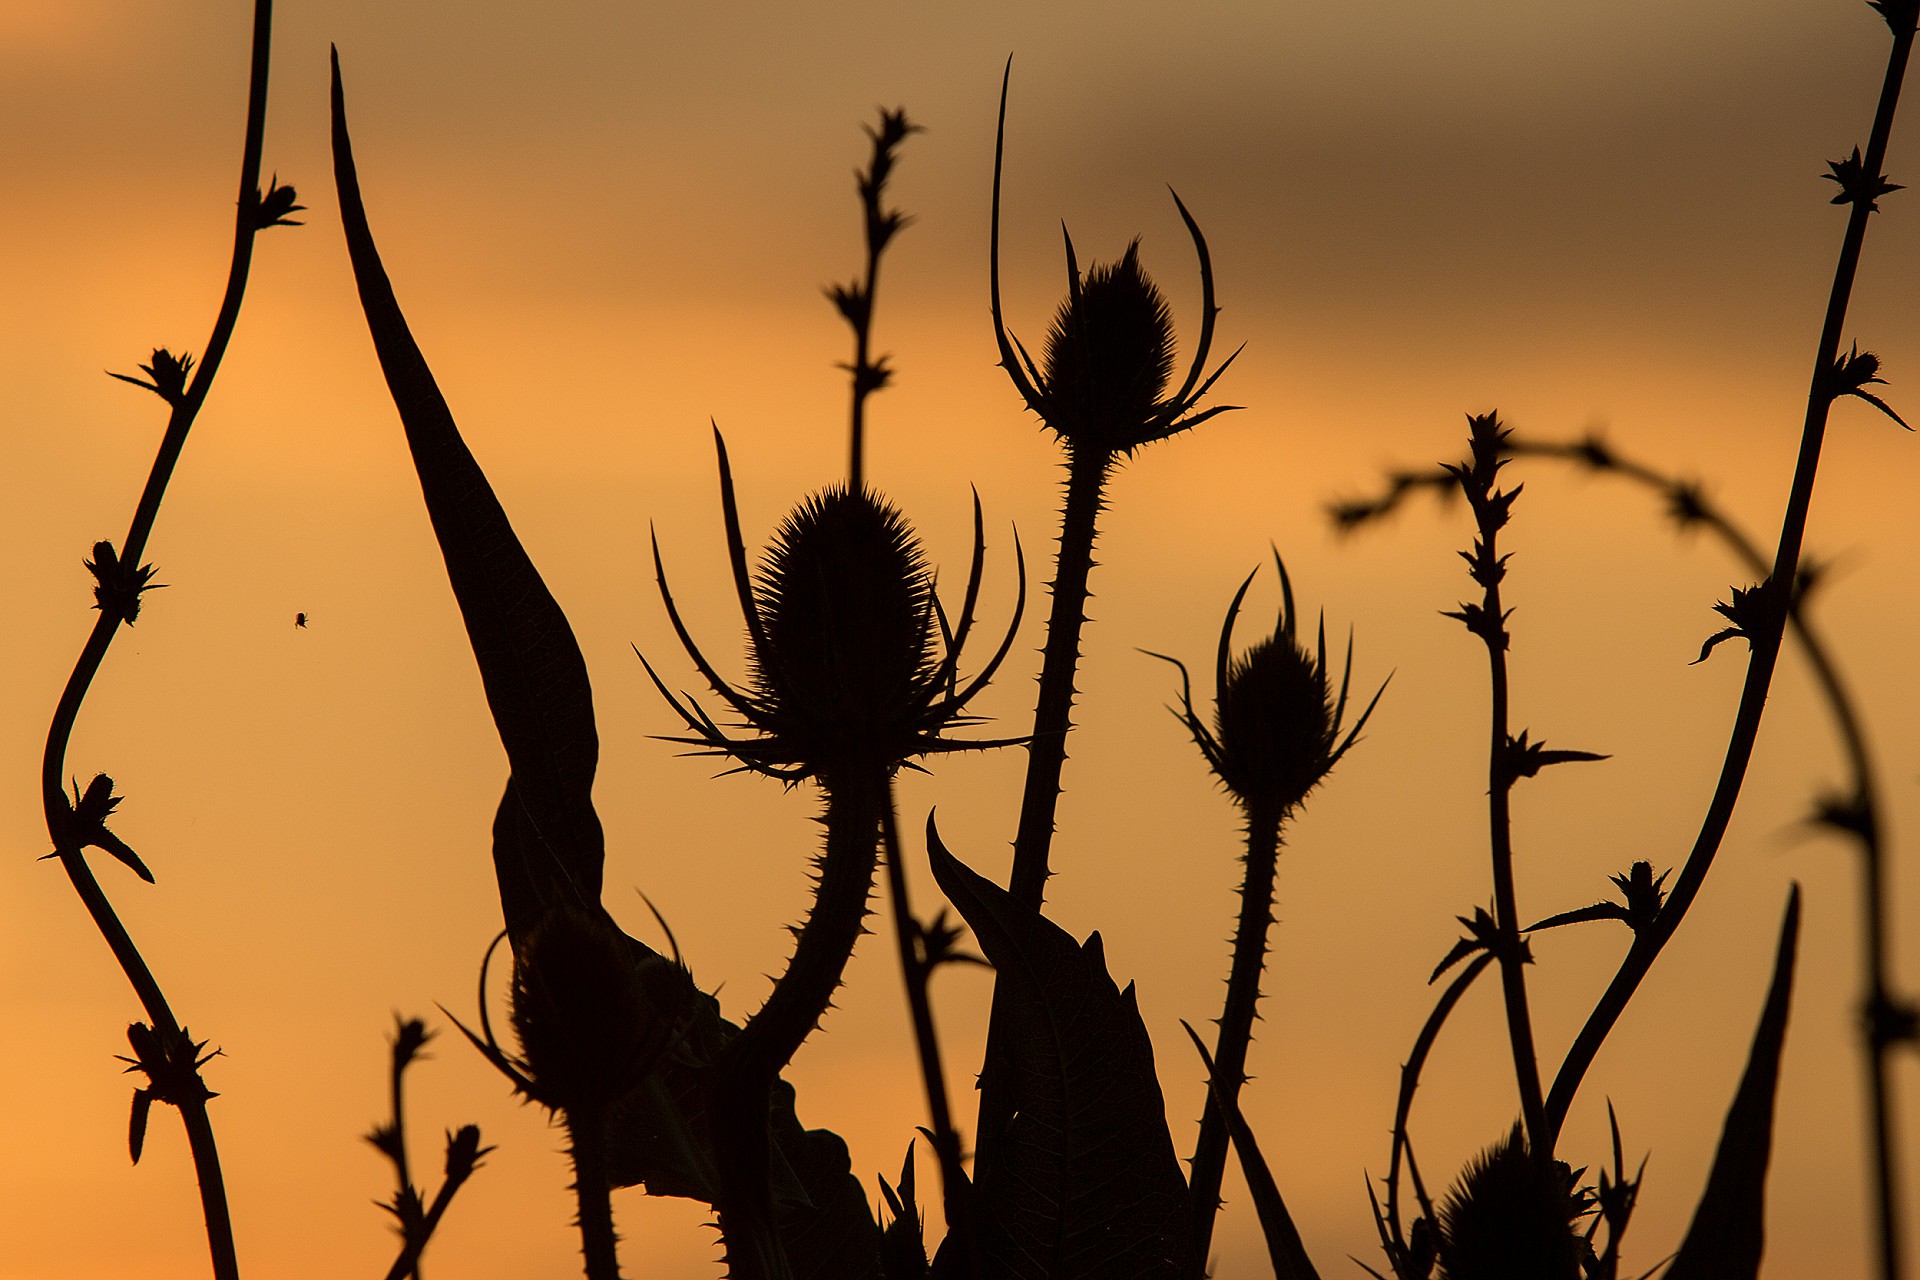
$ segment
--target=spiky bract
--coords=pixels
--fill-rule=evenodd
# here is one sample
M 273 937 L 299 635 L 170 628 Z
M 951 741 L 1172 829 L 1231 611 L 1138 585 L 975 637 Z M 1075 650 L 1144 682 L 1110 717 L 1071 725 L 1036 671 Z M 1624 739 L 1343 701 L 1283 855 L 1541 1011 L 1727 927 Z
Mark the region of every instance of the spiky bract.
M 1137 238 L 1117 263 L 1093 266 L 1082 278 L 1070 234 L 1065 240 L 1068 292 L 1048 335 L 1042 369 L 1006 328 L 1001 305 L 999 278 L 999 217 L 1007 89 L 1003 80 L 994 170 L 990 240 L 990 299 L 1001 363 L 1026 403 L 1073 453 L 1100 460 L 1129 455 L 1141 446 L 1188 429 L 1237 405 L 1195 409 L 1239 351 L 1205 375 L 1217 312 L 1210 255 L 1203 233 L 1176 193 L 1175 204 L 1195 246 L 1201 275 L 1203 317 L 1191 364 L 1179 387 L 1169 393 L 1175 362 L 1172 317 L 1164 298 L 1139 263 Z

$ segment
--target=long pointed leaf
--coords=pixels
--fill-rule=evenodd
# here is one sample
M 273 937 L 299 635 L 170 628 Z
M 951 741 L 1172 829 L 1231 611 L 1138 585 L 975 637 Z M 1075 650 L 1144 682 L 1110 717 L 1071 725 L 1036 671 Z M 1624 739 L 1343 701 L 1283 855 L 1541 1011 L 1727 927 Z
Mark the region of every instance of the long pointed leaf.
M 1109 976 L 1097 932 L 1082 944 L 1006 891 L 968 869 L 941 846 L 929 825 L 930 854 L 935 879 L 972 928 L 984 953 L 996 968 L 1007 1011 L 1008 1051 L 993 1067 L 1008 1070 L 1014 1111 L 1000 1159 L 984 1172 L 977 1189 L 982 1275 L 999 1280 L 1140 1280 L 1184 1276 L 1188 1250 L 1186 1188 L 1168 1131 L 1151 1046 L 1130 985 L 1122 992 Z
M 501 876 L 503 908 L 516 940 L 557 894 L 570 894 L 586 904 L 599 902 L 604 839 L 589 797 L 597 761 L 597 738 L 586 666 L 568 622 L 521 545 L 503 509 L 461 436 L 423 355 L 411 334 L 375 247 L 359 191 L 336 54 L 333 71 L 332 120 L 335 173 L 346 237 L 363 308 L 386 380 L 403 423 L 429 514 L 469 636 L 491 710 L 511 767 L 512 783 L 496 829 L 514 828 L 507 856 L 527 859 Z
M 1707 1186 L 1666 1280 L 1755 1280 L 1764 1248 L 1765 1179 L 1771 1151 L 1771 1136 L 1780 1059 L 1786 1031 L 1796 957 L 1800 907 L 1799 887 L 1793 886 L 1782 927 L 1771 985 L 1755 1035 L 1746 1068 L 1727 1117 Z

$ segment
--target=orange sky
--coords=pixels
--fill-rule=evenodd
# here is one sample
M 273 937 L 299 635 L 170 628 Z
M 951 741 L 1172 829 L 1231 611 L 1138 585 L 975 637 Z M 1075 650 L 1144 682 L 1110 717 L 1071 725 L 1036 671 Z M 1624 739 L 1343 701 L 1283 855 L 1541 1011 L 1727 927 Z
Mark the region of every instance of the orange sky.
M 732 653 L 707 420 L 729 432 L 750 540 L 843 467 L 845 330 L 818 291 L 855 270 L 858 125 L 898 103 L 929 129 L 908 144 L 895 198 L 918 218 L 887 261 L 876 334 L 899 379 L 873 403 L 871 472 L 957 574 L 974 483 L 990 519 L 989 617 L 1005 616 L 1012 521 L 1040 578 L 1054 531 L 1055 455 L 995 368 L 983 270 L 992 119 L 1001 60 L 1016 53 L 1007 169 L 1007 304 L 1019 332 L 1037 339 L 1061 292 L 1060 219 L 1087 258 L 1110 259 L 1137 233 L 1190 339 L 1198 289 L 1168 182 L 1207 228 L 1219 276 L 1222 342 L 1248 348 L 1219 391 L 1247 409 L 1145 453 L 1119 476 L 1103 541 L 1050 910 L 1076 936 L 1100 928 L 1115 976 L 1136 979 L 1183 1152 L 1200 1108 L 1200 1075 L 1177 1024 L 1216 1016 L 1233 907 L 1235 820 L 1164 707 L 1174 684 L 1137 646 L 1205 661 L 1233 586 L 1278 544 L 1306 608 L 1356 630 L 1359 679 L 1395 678 L 1370 731 L 1290 834 L 1249 1113 L 1323 1275 L 1375 1257 L 1361 1179 L 1384 1168 L 1396 1070 L 1431 997 L 1421 982 L 1485 887 L 1482 652 L 1441 611 L 1463 597 L 1464 516 L 1419 507 L 1355 542 L 1327 533 L 1323 502 L 1371 487 L 1381 467 L 1457 456 L 1467 412 L 1497 408 L 1524 432 L 1563 437 L 1597 426 L 1645 459 L 1700 476 L 1767 540 L 1776 529 L 1841 218 L 1816 174 L 1864 135 L 1884 55 L 1884 26 L 1855 0 L 1408 5 L 1090 4 L 636 6 L 417 2 L 287 7 L 279 18 L 266 166 L 301 189 L 309 225 L 263 236 L 240 330 L 172 488 L 149 554 L 170 585 L 117 643 L 75 735 L 73 772 L 109 771 L 129 798 L 116 827 L 160 875 L 155 888 L 100 868 L 185 1021 L 226 1050 L 209 1072 L 246 1267 L 287 1280 L 378 1273 L 390 1259 L 384 1167 L 358 1137 L 379 1115 L 390 1014 L 472 1010 L 474 968 L 498 921 L 486 836 L 505 767 L 351 287 L 324 149 L 326 45 L 340 46 L 367 205 L 397 290 L 465 432 L 580 637 L 598 694 L 609 908 L 636 934 L 658 941 L 634 888 L 660 904 L 699 977 L 736 1016 L 758 1004 L 802 906 L 813 798 L 677 757 L 630 642 L 690 684 L 650 583 L 646 529 L 657 528 L 696 633 Z M 246 4 L 78 1 L 0 10 L 0 440 L 8 620 L 0 695 L 0 1025 L 0 1278 L 201 1276 L 205 1253 L 178 1123 L 160 1115 L 142 1167 L 127 1168 L 122 1028 L 139 1010 L 45 849 L 36 785 L 43 726 L 91 618 L 82 554 L 123 531 L 163 419 L 158 404 L 107 378 L 162 344 L 199 350 L 223 279 L 243 92 Z M 1627 1262 L 1651 1267 L 1684 1231 L 1747 1045 L 1789 880 L 1807 891 L 1803 955 L 1778 1128 L 1769 1274 L 1865 1277 L 1852 861 L 1795 824 L 1839 763 L 1800 666 L 1784 664 L 1746 799 L 1707 891 L 1590 1075 L 1564 1154 L 1599 1163 L 1611 1097 L 1632 1152 L 1652 1152 Z M 1741 677 L 1733 647 L 1688 668 L 1737 570 L 1709 544 L 1674 541 L 1642 494 L 1536 467 L 1512 528 L 1517 726 L 1614 759 L 1525 784 L 1516 801 L 1523 915 L 1587 904 L 1634 858 L 1676 864 L 1704 804 Z M 1861 405 L 1838 408 L 1809 544 L 1838 562 L 1822 617 L 1872 715 L 1897 856 L 1920 839 L 1920 729 L 1913 718 L 1920 444 Z M 455 1205 L 428 1260 L 446 1276 L 564 1275 L 576 1256 L 559 1135 L 447 1037 L 414 1078 L 416 1132 L 476 1120 L 500 1149 Z M 843 1133 L 869 1185 L 922 1123 L 894 960 L 876 936 L 794 1072 L 805 1120 Z M 1491 983 L 1467 1003 L 1426 1078 L 1416 1136 L 1433 1177 L 1505 1130 L 1514 1104 Z M 1902 195 L 1875 224 L 1848 334 L 1884 356 L 1898 408 L 1920 359 L 1920 220 Z M 937 804 L 948 843 L 981 870 L 1005 874 L 1021 758 L 956 759 L 902 787 L 909 831 Z M 1601 926 L 1542 937 L 1532 980 L 1542 1052 L 1555 1060 L 1624 944 Z M 618 1195 L 629 1273 L 678 1280 L 716 1274 L 701 1211 Z M 951 971 L 934 988 L 959 1095 L 976 1062 L 987 981 Z M 1217 1274 L 1261 1275 L 1257 1225 L 1232 1180 Z M 1023 730 L 1041 610 L 986 709 Z M 1896 920 L 1920 919 L 1920 875 L 1896 864 Z M 1888 161 L 1897 182 L 1916 154 L 1910 117 Z

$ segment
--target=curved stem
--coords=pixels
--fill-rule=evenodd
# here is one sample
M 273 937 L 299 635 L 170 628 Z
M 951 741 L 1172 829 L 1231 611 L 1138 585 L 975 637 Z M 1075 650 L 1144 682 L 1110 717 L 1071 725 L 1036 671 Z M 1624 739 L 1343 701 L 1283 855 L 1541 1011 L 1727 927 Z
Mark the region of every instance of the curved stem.
M 122 565 L 139 567 L 165 492 L 192 425 L 210 390 L 236 325 L 249 273 L 254 239 L 260 227 L 259 173 L 263 148 L 271 42 L 272 0 L 255 0 L 247 107 L 232 256 L 224 295 L 196 373 L 172 408 L 165 432 L 118 557 Z M 179 1032 L 179 1026 L 153 974 L 104 895 L 69 830 L 71 809 L 63 790 L 67 752 L 79 711 L 122 619 L 102 609 L 56 705 L 43 754 L 41 783 L 46 822 L 61 864 L 141 1002 L 154 1029 L 164 1035 Z M 218 1154 L 204 1102 L 188 1100 L 180 1106 L 196 1168 L 215 1276 L 227 1280 L 239 1274 Z
M 1755 637 L 1738 710 L 1718 782 L 1701 828 L 1663 909 L 1635 938 L 1634 943 L 1567 1053 L 1546 1100 L 1547 1119 L 1552 1135 L 1558 1132 L 1593 1058 L 1697 895 L 1727 830 L 1755 743 L 1788 612 L 1779 602 L 1791 599 L 1791 584 L 1797 581 L 1800 554 L 1833 393 L 1829 384 L 1872 203 L 1864 198 L 1852 203 L 1815 361 L 1798 459 L 1772 569 L 1776 605 L 1766 626 Z M 1867 174 L 1879 175 L 1914 37 L 1911 13 L 1896 28 L 1864 164 Z
M 1216 1094 L 1235 1101 L 1246 1078 L 1245 1067 L 1273 919 L 1273 905 L 1281 823 L 1277 817 L 1263 813 L 1247 814 L 1245 867 L 1227 991 L 1213 1055 L 1214 1071 L 1192 1159 L 1189 1186 L 1194 1275 L 1203 1276 L 1217 1211 L 1221 1204 L 1219 1195 L 1229 1137 L 1227 1121 Z
M 1863 1025 L 1869 1105 L 1869 1141 L 1875 1188 L 1874 1230 L 1882 1280 L 1896 1280 L 1902 1274 L 1899 1205 L 1900 1170 L 1893 1135 L 1896 1131 L 1888 1061 L 1893 1045 L 1877 1032 L 1877 1012 L 1894 1006 L 1888 979 L 1889 928 L 1886 913 L 1884 824 L 1877 780 L 1858 705 L 1843 680 L 1829 647 L 1809 616 L 1805 595 L 1795 592 L 1788 620 L 1835 724 L 1852 783 L 1845 801 L 1851 806 L 1849 830 L 1861 852 Z M 1767 573 L 1768 563 L 1754 541 L 1694 488 L 1651 467 L 1592 444 L 1515 440 L 1508 444 L 1513 455 L 1557 458 L 1617 474 L 1663 494 L 1688 521 L 1706 526 L 1755 574 Z
M 729 1273 L 743 1280 L 783 1280 L 791 1274 L 777 1234 L 771 1188 L 770 1094 L 776 1078 L 817 1025 L 838 986 L 855 943 L 864 930 L 887 791 L 884 769 L 859 764 L 822 770 L 820 778 L 826 797 L 826 846 L 820 858 L 814 906 L 798 935 L 793 957 L 767 1000 L 711 1062 L 711 1110 L 719 1176 L 716 1205 L 727 1238 Z

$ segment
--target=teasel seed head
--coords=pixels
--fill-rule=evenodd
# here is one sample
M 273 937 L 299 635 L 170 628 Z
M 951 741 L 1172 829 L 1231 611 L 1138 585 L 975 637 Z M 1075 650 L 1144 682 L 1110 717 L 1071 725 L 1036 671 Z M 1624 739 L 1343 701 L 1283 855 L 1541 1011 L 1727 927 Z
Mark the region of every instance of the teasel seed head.
M 978 496 L 974 503 L 975 549 L 964 603 L 951 630 L 936 596 L 934 574 L 906 517 L 868 488 L 831 487 L 803 501 L 780 527 L 756 574 L 748 570 L 725 448 L 720 444 L 722 496 L 735 583 L 747 631 L 748 679 L 738 689 L 721 677 L 695 645 L 673 602 L 656 542 L 654 550 L 662 597 L 677 635 L 704 678 L 755 736 L 733 737 L 690 699 L 674 695 L 647 664 L 656 685 L 695 736 L 671 740 L 739 760 L 740 767 L 793 782 L 842 768 L 893 770 L 925 754 L 1004 744 L 947 740 L 942 731 L 971 721 L 964 708 L 989 681 L 1010 648 L 1024 604 L 1024 570 L 1012 623 L 994 656 L 969 683 L 960 682 L 957 665 L 973 624 L 984 560 L 984 540 Z
M 1579 1174 L 1563 1161 L 1535 1161 L 1518 1124 L 1507 1137 L 1471 1161 L 1454 1188 L 1439 1207 L 1441 1273 L 1445 1280 L 1575 1280 L 1584 1274 L 1582 1262 L 1592 1254 L 1589 1242 L 1573 1228 L 1577 1221 L 1593 1212 L 1592 1196 L 1578 1187 Z
M 1066 444 L 1070 454 L 1100 461 L 1128 455 L 1145 444 L 1182 432 L 1236 406 L 1226 405 L 1198 410 L 1199 403 L 1239 353 L 1238 349 L 1209 374 L 1205 372 L 1217 313 L 1210 255 L 1204 234 L 1176 193 L 1173 199 L 1196 249 L 1201 274 L 1202 318 L 1192 363 L 1178 387 L 1169 393 L 1175 365 L 1173 323 L 1166 301 L 1139 263 L 1137 238 L 1117 263 L 1093 266 L 1082 278 L 1070 234 L 1064 238 L 1069 292 L 1050 329 L 1040 368 L 1004 324 L 999 285 L 999 216 L 1009 65 L 1002 91 L 996 145 L 990 240 L 990 300 L 1001 363 L 1029 408 Z
M 1350 688 L 1351 640 L 1338 694 L 1331 693 L 1323 622 L 1315 651 L 1307 651 L 1297 639 L 1297 617 L 1288 572 L 1276 553 L 1284 600 L 1273 632 L 1236 657 L 1232 652 L 1232 626 L 1254 575 L 1243 582 L 1226 612 L 1217 653 L 1215 715 L 1210 729 L 1194 709 L 1187 669 L 1176 659 L 1156 654 L 1180 669 L 1183 681 L 1180 705 L 1173 712 L 1187 728 L 1220 781 L 1245 811 L 1276 821 L 1289 817 L 1356 741 L 1384 691 L 1384 684 L 1349 729 L 1343 725 Z
M 781 525 L 760 566 L 754 593 L 764 641 L 751 651 L 751 693 L 797 740 L 813 743 L 809 754 L 834 759 L 862 749 L 863 742 L 911 738 L 937 663 L 932 574 L 915 536 L 900 512 L 868 492 L 832 487 L 804 500 Z

